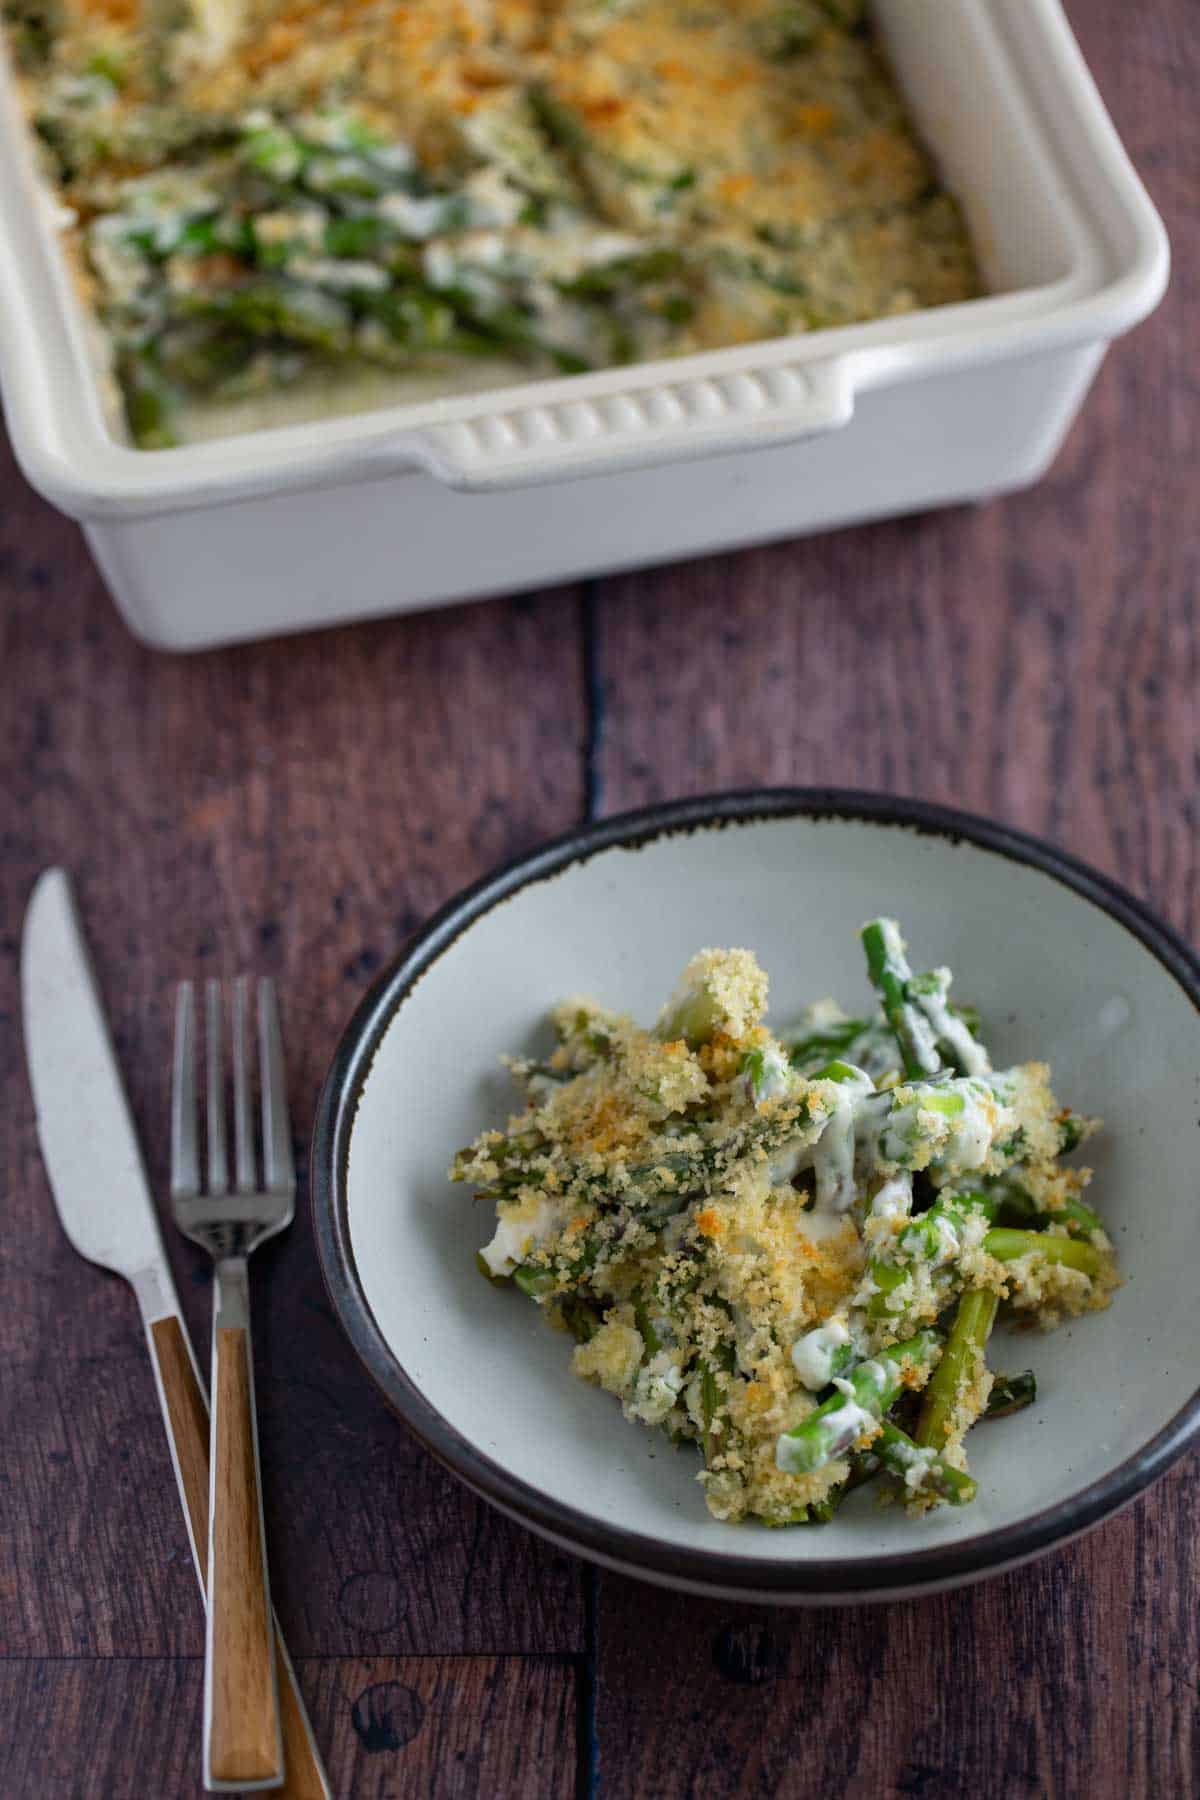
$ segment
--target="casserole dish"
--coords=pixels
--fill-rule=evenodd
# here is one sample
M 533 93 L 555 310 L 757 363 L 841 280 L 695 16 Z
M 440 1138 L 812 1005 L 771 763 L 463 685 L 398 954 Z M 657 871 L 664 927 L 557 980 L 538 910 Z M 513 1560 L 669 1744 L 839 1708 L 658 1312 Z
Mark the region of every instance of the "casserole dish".
M 0 330 L 0 380 L 15 451 L 32 484 L 80 522 L 129 626 L 151 644 L 183 649 L 492 593 L 987 495 L 1032 482 L 1052 459 L 1110 341 L 1153 309 L 1165 285 L 1168 256 L 1163 228 L 1116 139 L 1057 0 L 878 0 L 877 18 L 917 124 L 966 210 L 989 295 L 960 305 L 662 362 L 431 399 L 159 451 L 137 451 L 122 442 L 106 409 L 97 335 L 75 295 L 11 79 L 0 94 L 0 274 L 8 301 Z

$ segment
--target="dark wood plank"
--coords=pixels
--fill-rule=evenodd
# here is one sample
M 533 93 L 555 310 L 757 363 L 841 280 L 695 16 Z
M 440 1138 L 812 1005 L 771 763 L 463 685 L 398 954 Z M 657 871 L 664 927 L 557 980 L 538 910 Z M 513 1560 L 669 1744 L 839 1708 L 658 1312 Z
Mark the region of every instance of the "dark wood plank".
M 189 659 L 163 659 L 133 644 L 115 616 L 75 532 L 25 490 L 8 461 L 0 465 L 0 653 L 6 692 L 0 715 L 0 1064 L 6 1228 L 0 1236 L 0 1432 L 10 1500 L 0 1557 L 0 1644 L 20 1653 L 154 1654 L 199 1648 L 200 1612 L 136 1311 L 125 1286 L 79 1263 L 58 1231 L 39 1161 L 16 1021 L 17 939 L 25 896 L 40 866 L 61 859 L 73 868 L 153 1178 L 164 1187 L 169 1072 L 169 985 L 176 977 L 254 968 L 279 979 L 295 1128 L 303 1152 L 320 1080 L 341 1026 L 373 973 L 434 906 L 500 859 L 577 820 L 582 803 L 583 691 L 576 594 L 563 592 Z M 293 1652 L 567 1650 L 582 1633 L 578 1572 L 468 1495 L 421 1452 L 362 1376 L 331 1315 L 316 1266 L 302 1181 L 295 1226 L 257 1265 L 256 1344 L 269 1535 L 277 1600 Z M 208 1268 L 168 1232 L 196 1343 L 208 1343 Z
M 522 1800 L 566 1800 L 573 1792 L 576 1749 L 576 1674 L 570 1661 L 550 1658 L 372 1658 L 331 1658 L 299 1663 L 298 1675 L 337 1795 L 363 1800 L 395 1800 L 420 1795 L 469 1800 L 481 1795 L 520 1795 Z M 0 1662 L 0 1712 L 21 1727 L 0 1736 L 0 1793 L 17 1800 L 143 1800 L 150 1794 L 185 1800 L 203 1795 L 199 1774 L 203 1663 L 195 1658 L 84 1659 Z
M 971 1590 L 927 1600 L 849 1609 L 765 1610 L 656 1594 L 635 1583 L 604 1577 L 600 1605 L 599 1766 L 600 1792 L 803 1800 L 843 1795 L 870 1800 L 984 1793 L 1016 1800 L 1070 1800 L 1084 1792 L 1109 1800 L 1195 1793 L 1200 1785 L 1200 1734 L 1195 1713 L 1200 1634 L 1186 1576 L 1200 1514 L 1193 1467 L 1168 1476 L 1154 1504 L 1127 1513 L 1070 1551 Z
M 1194 938 L 1200 931 L 1200 840 L 1197 833 L 1200 637 L 1195 519 L 1200 492 L 1200 364 L 1193 325 L 1200 286 L 1200 133 L 1191 96 L 1200 73 L 1200 16 L 1179 3 L 1134 11 L 1110 1 L 1072 8 L 1088 53 L 1174 236 L 1174 285 L 1160 313 L 1114 351 L 1058 464 L 1041 487 L 1003 502 L 606 582 L 593 600 L 605 716 L 599 767 L 608 811 L 686 793 L 767 782 L 892 788 L 995 815 L 1049 836 L 1117 875 Z M 1200 1788 L 1197 1508 L 1195 1456 L 1128 1514 L 1046 1562 L 962 1594 L 862 1611 L 764 1612 L 662 1595 L 606 1575 L 599 1576 L 597 1710 L 600 1793 L 672 1796 L 953 1796 L 969 1791 L 1035 1796 L 1187 1794 Z
M 368 1800 L 405 1800 L 414 1794 L 473 1800 L 478 1796 L 519 1796 L 521 1800 L 566 1800 L 575 1793 L 577 1746 L 577 1678 L 575 1666 L 565 1659 L 531 1658 L 379 1658 L 335 1659 L 308 1665 L 300 1676 L 321 1741 L 328 1745 L 334 1790 Z
M 1119 359 L 1135 357 L 1159 393 L 1174 377 L 1163 329 L 1152 324 L 1137 342 L 1119 348 L 1058 468 L 1041 489 L 989 507 L 891 524 L 625 579 L 606 586 L 598 604 L 600 651 L 607 701 L 602 767 L 606 808 L 616 810 L 671 796 L 765 783 L 855 786 L 914 794 L 1003 818 L 1052 838 L 1126 880 L 1186 931 L 1200 923 L 1195 859 L 1197 610 L 1195 554 L 1178 525 L 1196 499 L 1195 471 L 1153 450 L 1150 395 L 1139 406 L 1141 430 L 1123 453 L 1102 449 L 1130 376 Z

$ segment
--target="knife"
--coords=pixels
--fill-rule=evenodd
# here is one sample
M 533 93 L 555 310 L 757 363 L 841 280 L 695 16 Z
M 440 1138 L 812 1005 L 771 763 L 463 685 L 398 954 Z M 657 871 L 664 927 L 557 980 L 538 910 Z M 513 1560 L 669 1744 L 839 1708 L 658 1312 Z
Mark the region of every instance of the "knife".
M 52 867 L 39 877 L 27 907 L 22 940 L 21 977 L 25 1046 L 41 1149 L 59 1219 L 71 1244 L 81 1256 L 123 1277 L 132 1286 L 140 1308 L 201 1594 L 205 1593 L 209 1487 L 209 1426 L 207 1401 L 167 1260 L 134 1126 L 66 871 Z M 277 1620 L 275 1628 L 286 1774 L 275 1794 L 295 1800 L 333 1800 Z

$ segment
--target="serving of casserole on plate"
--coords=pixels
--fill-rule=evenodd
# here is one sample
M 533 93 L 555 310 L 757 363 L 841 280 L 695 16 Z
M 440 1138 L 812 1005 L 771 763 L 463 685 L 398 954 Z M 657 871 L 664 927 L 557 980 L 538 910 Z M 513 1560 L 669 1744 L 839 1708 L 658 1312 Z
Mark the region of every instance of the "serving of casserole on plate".
M 560 1544 L 655 1581 L 787 1602 L 892 1595 L 982 1578 L 1065 1540 L 1132 1499 L 1200 1432 L 1194 1292 L 1200 963 L 1145 907 L 1097 873 L 1022 833 L 916 801 L 826 790 L 766 790 L 680 802 L 589 826 L 506 867 L 448 903 L 374 980 L 334 1055 L 317 1113 L 311 1185 L 315 1234 L 332 1302 L 358 1354 L 391 1403 L 437 1456 L 481 1495 Z M 606 1007 L 562 1010 L 557 1047 L 543 1018 L 584 976 Z M 511 1053 L 519 1076 L 550 1097 L 499 1132 L 511 1102 Z M 661 1013 L 688 947 L 743 943 L 760 955 L 701 956 Z M 753 1025 L 767 970 L 786 1041 Z M 898 1064 L 933 1062 L 966 1070 L 887 1085 Z M 1005 1418 L 965 1431 L 990 1405 L 1006 1375 Z M 914 962 L 908 971 L 890 917 L 909 920 Z M 800 1011 L 811 997 L 834 995 L 852 1015 Z M 456 1165 L 467 1187 L 445 1180 L 452 1147 L 473 1144 Z M 847 926 L 884 909 L 859 941 Z M 877 1505 L 881 1480 L 905 1502 Z
M 496 358 L 567 373 L 907 312 L 974 296 L 979 280 L 962 218 L 918 141 L 860 0 L 349 0 L 230 0 L 226 5 L 114 6 L 110 0 L 10 0 L 30 112 L 58 186 L 79 221 L 72 233 L 88 294 L 109 332 L 130 436 L 145 447 L 173 443 L 188 430 L 185 404 L 276 393 L 339 372 L 466 368 Z

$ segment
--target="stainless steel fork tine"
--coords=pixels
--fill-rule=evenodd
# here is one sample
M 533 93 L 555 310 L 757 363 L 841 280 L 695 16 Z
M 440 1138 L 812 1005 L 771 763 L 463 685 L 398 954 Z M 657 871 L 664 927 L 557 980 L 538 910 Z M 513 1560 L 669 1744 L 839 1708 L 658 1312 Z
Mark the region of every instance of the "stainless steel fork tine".
M 223 1032 L 222 984 L 215 978 L 209 978 L 206 984 L 206 1128 L 209 1195 L 217 1197 L 228 1193 L 228 1180 L 222 1036 Z
M 252 1194 L 256 1186 L 256 1168 L 253 1141 L 252 1112 L 250 1094 L 250 1075 L 247 1052 L 248 977 L 240 976 L 235 983 L 233 997 L 233 1035 L 232 1054 L 234 1097 L 235 1143 L 237 1189 L 239 1193 Z
M 179 983 L 176 999 L 171 1118 L 171 1191 L 174 1198 L 192 1198 L 199 1192 L 199 1170 L 197 1144 L 194 990 L 190 980 Z
M 261 1087 L 262 1123 L 266 1188 L 276 1190 L 293 1186 L 295 1180 L 280 1021 L 274 982 L 264 977 L 258 984 L 259 1075 Z

